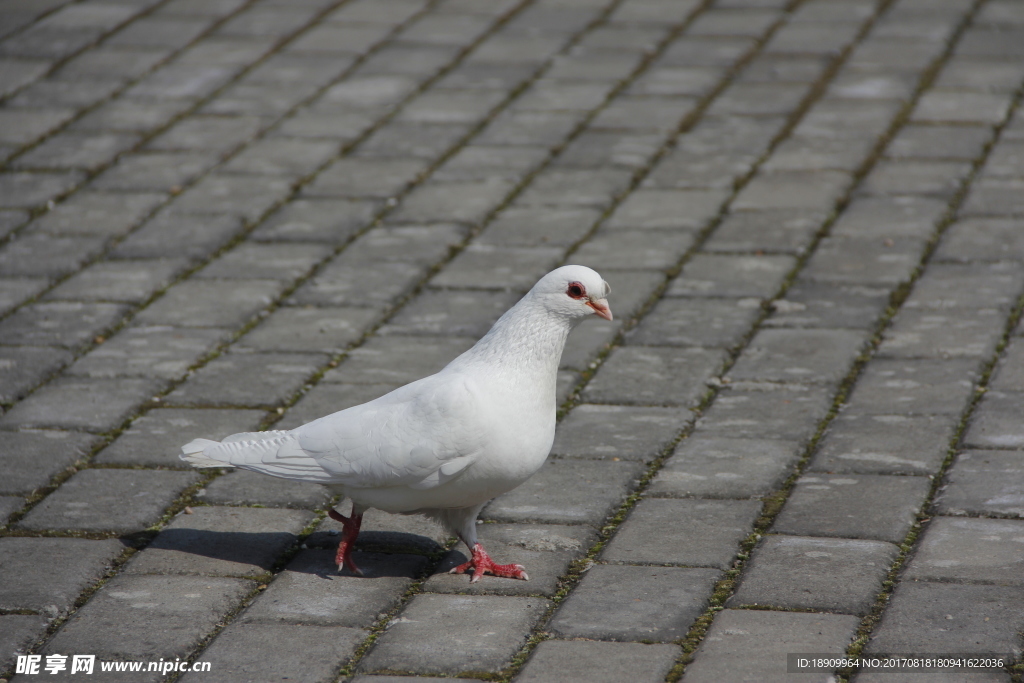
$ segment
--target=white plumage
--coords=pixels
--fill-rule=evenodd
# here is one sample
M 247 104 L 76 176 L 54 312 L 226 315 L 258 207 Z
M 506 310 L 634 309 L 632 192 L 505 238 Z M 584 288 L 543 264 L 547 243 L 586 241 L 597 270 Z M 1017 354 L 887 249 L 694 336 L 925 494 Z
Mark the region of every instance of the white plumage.
M 331 509 L 331 516 L 346 525 L 336 561 L 360 574 L 350 557 L 363 512 L 370 507 L 393 513 L 423 513 L 445 524 L 471 548 L 473 559 L 452 572 L 473 574 L 474 582 L 484 573 L 528 579 L 521 566 L 493 564 L 476 539 L 475 519 L 488 500 L 521 484 L 543 464 L 551 448 L 555 428 L 557 368 L 567 336 L 575 324 L 593 313 L 611 320 L 607 299 L 609 287 L 595 271 L 581 266 L 563 266 L 546 275 L 473 346 L 438 373 L 409 384 L 375 400 L 323 417 L 293 430 L 238 433 L 219 442 L 198 438 L 182 448 L 181 458 L 197 467 L 236 467 L 293 480 L 320 483 L 339 491 L 354 502 L 349 518 Z

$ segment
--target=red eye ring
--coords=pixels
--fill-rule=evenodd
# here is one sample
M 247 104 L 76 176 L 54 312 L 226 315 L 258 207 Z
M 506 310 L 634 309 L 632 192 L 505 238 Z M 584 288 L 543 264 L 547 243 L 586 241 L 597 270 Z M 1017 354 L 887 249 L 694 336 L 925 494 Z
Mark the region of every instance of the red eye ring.
M 580 282 L 570 282 L 565 293 L 573 299 L 580 299 L 586 297 L 586 289 Z

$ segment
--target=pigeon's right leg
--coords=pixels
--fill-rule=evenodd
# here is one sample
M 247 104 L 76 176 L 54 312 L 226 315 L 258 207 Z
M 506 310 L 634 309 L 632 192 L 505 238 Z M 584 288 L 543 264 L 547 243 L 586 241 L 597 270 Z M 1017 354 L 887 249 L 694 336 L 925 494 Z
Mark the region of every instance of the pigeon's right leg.
M 352 573 L 362 577 L 363 573 L 351 559 L 351 553 L 359 532 L 363 514 L 354 504 L 349 517 L 344 516 L 332 508 L 328 512 L 329 516 L 343 525 L 342 537 L 337 550 L 335 561 L 340 571 L 347 566 Z

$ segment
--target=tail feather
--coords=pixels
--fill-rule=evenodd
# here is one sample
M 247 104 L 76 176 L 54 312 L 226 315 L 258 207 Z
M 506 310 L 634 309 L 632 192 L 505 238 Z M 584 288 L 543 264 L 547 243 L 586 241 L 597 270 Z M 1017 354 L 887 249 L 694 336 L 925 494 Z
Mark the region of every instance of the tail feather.
M 196 439 L 184 446 L 179 457 L 197 468 L 224 467 L 235 467 L 292 480 L 328 483 L 334 478 L 311 455 L 302 449 L 293 435 L 286 431 L 241 433 L 230 436 L 219 442 L 206 439 Z

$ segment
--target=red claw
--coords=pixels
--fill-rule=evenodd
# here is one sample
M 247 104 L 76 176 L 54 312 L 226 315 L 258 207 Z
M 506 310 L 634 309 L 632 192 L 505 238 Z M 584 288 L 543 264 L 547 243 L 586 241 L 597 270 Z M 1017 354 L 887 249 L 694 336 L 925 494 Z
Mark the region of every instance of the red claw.
M 523 565 L 513 564 L 496 564 L 488 555 L 479 542 L 472 547 L 472 560 L 450 569 L 449 574 L 463 574 L 472 572 L 470 583 L 476 583 L 485 573 L 497 577 L 530 580 Z

